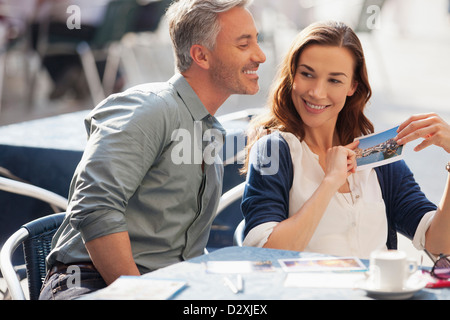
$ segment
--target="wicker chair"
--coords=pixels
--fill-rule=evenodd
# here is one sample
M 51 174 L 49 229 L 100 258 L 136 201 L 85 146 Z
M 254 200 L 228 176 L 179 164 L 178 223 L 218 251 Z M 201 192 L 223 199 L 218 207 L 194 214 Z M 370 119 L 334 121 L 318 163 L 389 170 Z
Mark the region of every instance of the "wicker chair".
M 19 280 L 11 260 L 12 255 L 19 245 L 22 244 L 24 253 L 30 300 L 37 300 L 44 280 L 46 275 L 46 258 L 49 253 L 53 236 L 61 224 L 65 216 L 65 213 L 57 213 L 51 215 L 45 216 L 32 221 L 23 225 L 20 229 L 10 236 L 3 246 L 0 255 L 0 267 L 4 278 L 6 282 L 12 299 L 15 300 L 25 300 L 26 298 Z

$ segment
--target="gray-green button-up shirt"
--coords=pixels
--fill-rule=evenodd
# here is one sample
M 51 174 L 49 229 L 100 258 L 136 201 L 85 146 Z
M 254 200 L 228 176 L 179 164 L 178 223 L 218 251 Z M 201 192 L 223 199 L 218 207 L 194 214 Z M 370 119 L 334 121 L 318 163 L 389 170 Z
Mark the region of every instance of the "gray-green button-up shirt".
M 99 237 L 117 232 L 128 231 L 130 238 L 134 259 L 142 274 L 202 254 L 207 243 L 212 222 L 222 190 L 223 166 L 218 155 L 210 150 L 219 150 L 225 134 L 224 130 L 217 120 L 211 116 L 183 76 L 178 74 L 165 83 L 153 83 L 136 86 L 122 93 L 110 96 L 93 110 L 85 121 L 88 137 L 86 148 L 74 175 L 69 192 L 69 205 L 66 218 L 54 238 L 52 251 L 48 258 L 48 265 L 52 265 L 56 260 L 66 264 L 90 260 L 84 243 Z

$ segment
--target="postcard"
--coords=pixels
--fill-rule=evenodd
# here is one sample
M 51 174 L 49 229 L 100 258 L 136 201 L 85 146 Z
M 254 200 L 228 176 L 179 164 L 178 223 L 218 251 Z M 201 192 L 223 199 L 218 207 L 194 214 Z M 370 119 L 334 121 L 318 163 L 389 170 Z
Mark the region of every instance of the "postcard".
M 366 271 L 367 267 L 356 257 L 321 257 L 317 258 L 308 258 L 286 259 L 280 259 L 279 262 L 283 270 L 287 272 L 320 272 L 327 271 L 331 272 L 356 271 Z
M 334 288 L 338 289 L 343 288 L 348 288 L 350 289 L 357 288 L 361 282 L 366 280 L 366 274 L 363 272 L 337 273 L 311 273 L 306 272 L 302 273 L 290 273 L 286 276 L 284 284 L 285 287 L 312 288 Z
M 271 261 L 209 261 L 205 263 L 207 273 L 239 273 L 262 272 L 275 271 Z
M 403 159 L 403 146 L 398 145 L 394 139 L 397 135 L 398 125 L 397 127 L 381 132 L 361 137 L 354 139 L 360 141 L 357 149 L 355 150 L 357 162 L 357 170 L 361 170 L 376 167 L 397 161 Z

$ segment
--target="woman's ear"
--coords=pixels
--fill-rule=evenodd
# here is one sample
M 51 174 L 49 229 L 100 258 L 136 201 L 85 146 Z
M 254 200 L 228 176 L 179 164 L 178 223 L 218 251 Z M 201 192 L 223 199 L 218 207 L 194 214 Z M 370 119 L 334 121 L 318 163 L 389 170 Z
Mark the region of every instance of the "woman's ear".
M 190 53 L 194 63 L 195 63 L 200 67 L 204 69 L 209 69 L 210 65 L 209 64 L 209 52 L 204 46 L 198 45 L 193 45 L 190 50 Z
M 357 81 L 353 81 L 352 85 L 347 94 L 347 96 L 352 96 L 356 91 L 358 86 L 358 82 Z

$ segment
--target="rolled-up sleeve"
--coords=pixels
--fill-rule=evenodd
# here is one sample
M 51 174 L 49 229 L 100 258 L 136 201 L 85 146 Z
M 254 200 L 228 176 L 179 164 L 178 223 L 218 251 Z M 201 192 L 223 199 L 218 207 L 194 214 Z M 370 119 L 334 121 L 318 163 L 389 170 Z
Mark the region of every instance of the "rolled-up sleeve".
M 249 170 L 247 176 L 247 181 L 243 196 L 241 207 L 245 220 L 245 227 L 244 234 L 247 235 L 253 229 L 260 225 L 270 222 L 280 222 L 288 218 L 289 212 L 289 193 L 292 185 L 293 171 L 289 147 L 287 143 L 278 133 L 275 133 L 264 137 L 257 141 L 251 150 L 249 158 Z M 258 242 L 258 239 L 252 240 Z
M 86 126 L 88 133 L 88 141 L 82 158 L 75 172 L 69 195 L 70 199 L 68 211 L 71 216 L 70 222 L 73 228 L 80 232 L 84 243 L 102 236 L 127 230 L 125 215 L 127 203 L 139 187 L 143 178 L 170 138 L 171 117 L 167 114 L 165 101 L 155 96 L 151 98 L 151 103 L 143 106 L 139 94 L 126 94 L 114 96 L 95 109 L 86 120 Z M 146 97 L 147 103 L 150 98 Z

